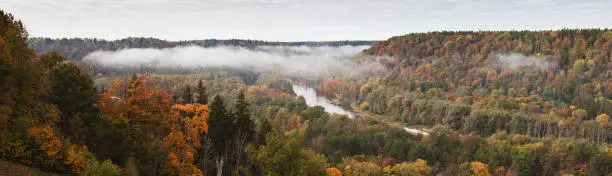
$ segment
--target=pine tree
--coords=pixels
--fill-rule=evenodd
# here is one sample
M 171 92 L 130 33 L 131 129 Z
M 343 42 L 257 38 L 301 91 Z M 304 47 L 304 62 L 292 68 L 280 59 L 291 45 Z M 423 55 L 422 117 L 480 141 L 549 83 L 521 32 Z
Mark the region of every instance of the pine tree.
M 233 126 L 232 119 L 229 114 L 225 108 L 224 103 L 221 97 L 218 95 L 214 97 L 212 102 L 210 106 L 211 111 L 210 114 L 210 118 L 208 122 L 209 131 L 208 136 L 212 144 L 212 148 L 213 158 L 215 162 L 217 169 L 217 175 L 222 175 L 224 163 L 226 163 L 228 159 L 231 139 L 232 136 L 234 136 L 233 131 Z
M 243 92 L 240 92 L 238 96 L 235 104 L 234 111 L 235 111 L 233 115 L 235 119 L 235 123 L 238 130 L 239 135 L 243 135 L 246 140 L 247 141 L 251 141 L 253 137 L 254 129 L 254 124 L 252 120 L 251 121 L 250 113 L 248 109 L 248 104 L 245 99 L 245 96 Z
M 232 123 L 231 119 L 225 107 L 222 97 L 218 95 L 214 97 L 212 102 L 210 106 L 211 111 L 210 114 L 210 118 L 208 122 L 209 130 L 208 136 L 210 137 L 213 143 L 213 149 L 216 151 L 221 151 L 225 150 L 225 144 L 227 139 L 231 136 L 231 130 L 228 129 L 231 127 Z
M 197 103 L 204 105 L 208 104 L 208 95 L 206 89 L 207 88 L 203 85 L 203 81 L 201 79 L 198 84 L 198 88 L 197 90 L 199 97 L 198 96 L 198 101 Z
M 266 135 L 273 130 L 271 125 L 268 121 L 267 118 L 263 117 L 265 118 L 261 118 L 260 122 L 259 127 L 256 134 L 257 135 L 255 141 L 256 139 L 255 143 L 257 146 L 261 145 L 265 145 L 266 141 Z
M 192 103 L 193 95 L 191 91 L 191 89 L 189 85 L 186 85 L 183 92 L 183 103 L 187 104 Z

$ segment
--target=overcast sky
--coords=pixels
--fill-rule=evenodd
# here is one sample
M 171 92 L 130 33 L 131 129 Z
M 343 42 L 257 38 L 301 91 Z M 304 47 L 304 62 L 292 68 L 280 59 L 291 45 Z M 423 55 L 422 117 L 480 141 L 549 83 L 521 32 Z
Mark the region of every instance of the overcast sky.
M 500 30 L 582 28 L 612 28 L 612 0 L 419 0 L 0 0 L 0 8 L 14 15 L 24 21 L 32 37 L 49 37 L 56 38 L 69 37 L 80 37 L 114 39 L 129 37 L 152 37 L 170 40 L 185 40 L 215 38 L 220 39 L 230 38 L 287 41 L 310 40 L 383 40 L 389 37 L 414 32 L 422 32 L 444 30 Z

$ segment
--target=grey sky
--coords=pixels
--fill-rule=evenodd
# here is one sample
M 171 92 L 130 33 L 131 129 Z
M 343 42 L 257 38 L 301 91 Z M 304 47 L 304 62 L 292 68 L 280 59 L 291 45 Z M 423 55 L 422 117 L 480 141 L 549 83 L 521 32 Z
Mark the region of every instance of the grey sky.
M 153 37 L 171 40 L 184 40 L 214 38 L 223 39 L 231 38 L 288 41 L 307 40 L 383 40 L 389 37 L 414 32 L 422 32 L 444 30 L 497 30 L 583 28 L 612 28 L 612 1 L 608 0 L 423 0 L 250 0 L 87 0 L 0 0 L 0 8 L 13 14 L 24 21 L 32 37 L 81 37 L 111 39 L 130 37 Z

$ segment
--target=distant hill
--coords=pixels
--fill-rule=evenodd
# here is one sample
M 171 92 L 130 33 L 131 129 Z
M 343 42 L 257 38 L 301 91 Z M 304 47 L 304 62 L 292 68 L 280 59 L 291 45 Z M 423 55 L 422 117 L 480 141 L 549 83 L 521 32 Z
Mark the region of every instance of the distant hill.
M 37 53 L 43 53 L 47 51 L 54 50 L 68 58 L 70 60 L 79 60 L 91 52 L 98 50 L 108 50 L 112 51 L 121 49 L 132 48 L 170 48 L 178 46 L 182 46 L 195 45 L 205 47 L 228 46 L 236 46 L 250 48 L 267 45 L 270 46 L 333 46 L 333 47 L 346 45 L 350 45 L 354 46 L 359 45 L 373 45 L 379 41 L 330 41 L 316 42 L 312 41 L 296 42 L 278 42 L 254 40 L 242 40 L 238 39 L 222 40 L 213 39 L 181 41 L 169 41 L 153 38 L 127 38 L 113 41 L 85 38 L 58 39 L 44 38 L 32 38 L 28 40 L 28 42 L 31 48 L 35 49 Z
M 612 114 L 612 29 L 564 29 L 547 31 L 515 31 L 443 32 L 416 33 L 393 37 L 385 41 L 378 43 L 362 52 L 370 55 L 387 56 L 393 59 L 387 66 L 393 70 L 382 82 L 392 94 L 400 94 L 398 90 L 405 90 L 409 92 L 428 92 L 455 101 L 457 97 L 474 102 L 478 102 L 504 109 L 512 110 L 531 109 L 526 112 L 537 114 L 550 112 L 545 107 L 549 104 L 561 105 L 560 109 L 572 105 L 585 109 L 588 113 L 589 120 L 600 114 Z M 510 106 L 504 102 L 495 102 L 508 97 L 521 97 L 532 100 L 521 103 L 516 103 Z M 387 107 L 386 101 L 380 101 L 381 98 L 371 98 L 370 106 L 379 107 Z M 382 108 L 373 112 L 382 113 L 390 113 Z
M 479 63 L 490 57 L 490 54 L 505 53 L 518 53 L 530 56 L 540 56 L 551 59 L 557 63 L 559 68 L 566 69 L 578 60 L 584 59 L 606 64 L 609 63 L 612 40 L 612 29 L 566 29 L 562 30 L 542 31 L 481 31 L 477 32 L 467 31 L 454 32 L 449 31 L 422 33 L 415 33 L 393 37 L 385 41 L 377 43 L 364 52 L 371 55 L 377 55 L 392 56 L 399 60 L 401 67 L 405 68 L 431 62 L 435 60 L 451 60 L 457 65 Z M 478 62 L 471 62 L 474 58 Z

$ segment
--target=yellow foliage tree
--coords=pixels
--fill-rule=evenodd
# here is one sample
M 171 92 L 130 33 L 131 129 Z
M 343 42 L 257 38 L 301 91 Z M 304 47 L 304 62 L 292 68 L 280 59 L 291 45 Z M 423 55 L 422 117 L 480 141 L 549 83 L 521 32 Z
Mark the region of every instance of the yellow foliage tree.
M 475 175 L 478 176 L 489 176 L 491 175 L 488 170 L 488 165 L 480 162 L 472 162 L 471 164 L 471 168 Z
M 372 162 L 362 162 L 354 160 L 353 160 L 346 166 L 345 167 L 345 171 L 344 175 L 347 176 L 353 176 L 372 175 L 382 175 L 382 170 L 379 166 Z
M 609 116 L 606 114 L 601 114 L 597 116 L 596 117 L 596 121 L 603 126 L 606 126 L 608 124 L 609 120 Z
M 417 176 L 421 176 L 430 175 L 433 170 L 430 166 L 427 165 L 427 161 L 422 159 L 418 159 L 414 162 L 409 162 L 411 163 L 405 162 L 394 165 L 392 168 L 389 168 L 385 169 L 386 174 L 389 175 L 396 175 Z
M 503 166 L 498 166 L 500 167 L 496 167 L 494 170 L 494 173 L 497 175 L 504 175 L 505 173 L 505 167 Z
M 87 146 L 82 146 L 82 147 L 74 145 L 72 145 L 67 149 L 65 159 L 65 163 L 71 165 L 74 173 L 79 173 L 85 168 L 88 161 L 91 160 L 95 160 L 87 150 Z
M 369 103 L 366 101 L 365 101 L 361 103 L 360 106 L 360 110 L 363 110 L 364 111 L 368 109 L 369 107 Z

